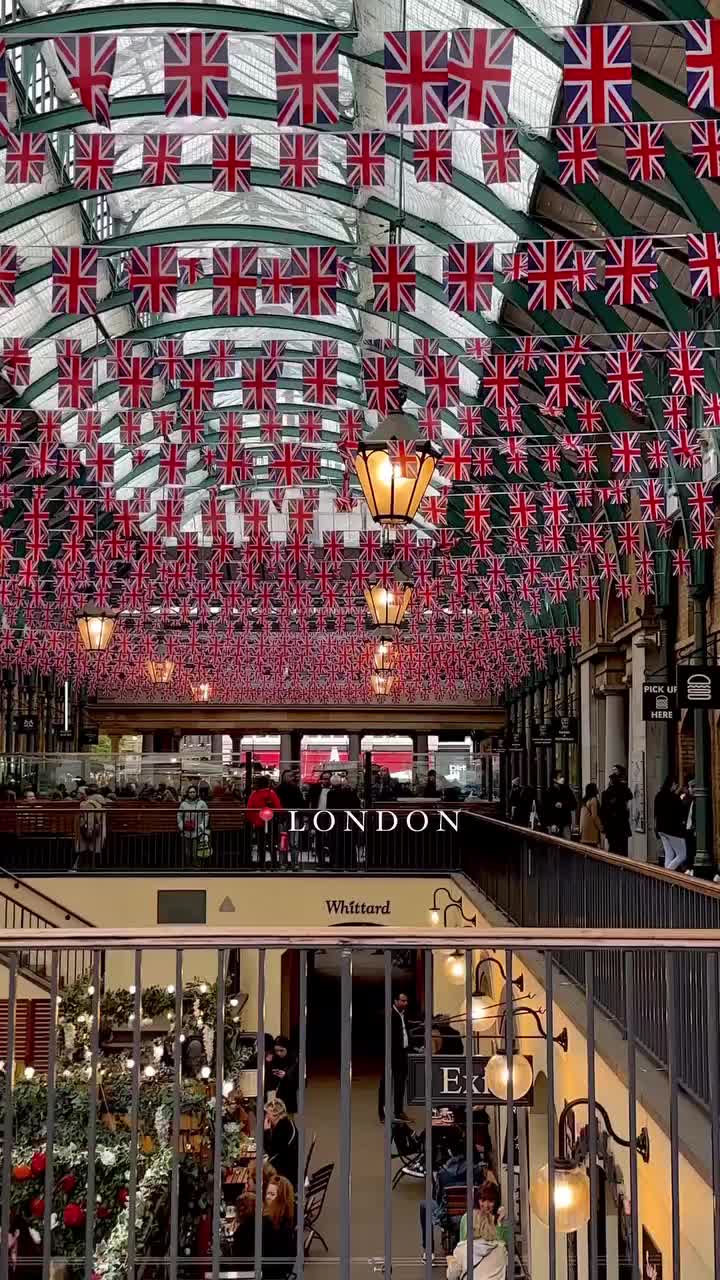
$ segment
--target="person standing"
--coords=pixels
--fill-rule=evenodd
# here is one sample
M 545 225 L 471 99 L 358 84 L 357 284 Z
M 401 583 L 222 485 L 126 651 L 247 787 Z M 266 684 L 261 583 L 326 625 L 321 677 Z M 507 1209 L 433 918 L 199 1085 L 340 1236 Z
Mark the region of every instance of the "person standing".
M 199 795 L 198 788 L 190 784 L 178 809 L 177 816 L 177 825 L 182 836 L 184 854 L 189 857 L 208 857 L 210 853 L 209 828 L 209 816 L 207 802 Z
M 592 782 L 586 785 L 580 809 L 579 820 L 579 826 L 580 842 L 593 847 L 599 847 L 603 833 L 598 796 L 598 788 L 596 783 Z
M 272 787 L 269 775 L 260 773 L 255 780 L 255 788 L 250 795 L 247 802 L 247 820 L 257 835 L 258 862 L 261 866 L 265 864 L 265 849 L 268 842 L 270 847 L 270 864 L 275 867 L 277 858 L 273 825 L 274 812 L 282 810 L 282 805 L 275 791 Z
M 534 793 L 532 788 L 522 783 L 521 778 L 517 777 L 512 780 L 511 790 L 508 797 L 510 822 L 525 827 L 529 826 L 534 797 Z
M 680 796 L 678 783 L 668 775 L 656 795 L 654 803 L 654 821 L 655 833 L 663 848 L 665 870 L 675 871 L 682 867 L 687 857 L 686 836 L 686 809 Z
M 542 809 L 542 820 L 545 828 L 549 833 L 558 835 L 565 839 L 570 839 L 572 819 L 576 809 L 576 799 L 574 793 L 567 784 L 563 771 L 558 769 L 553 771 L 551 782 L 544 795 Z
M 408 1120 L 404 1108 L 404 1099 L 408 1068 L 409 1035 L 406 1020 L 409 999 L 405 992 L 399 992 L 392 1003 L 390 1024 L 391 1046 L 391 1078 L 393 1105 L 393 1119 Z M 384 1064 L 380 1080 L 378 1103 L 379 1120 L 383 1123 L 385 1116 L 385 1101 L 386 1091 Z
M 284 810 L 295 811 L 299 813 L 299 818 L 294 823 L 283 815 L 281 820 L 284 833 L 282 839 L 286 841 L 288 857 L 288 864 L 293 867 L 297 866 L 301 834 L 300 828 L 303 824 L 302 812 L 306 806 L 305 798 L 300 785 L 301 776 L 299 766 L 293 766 L 282 771 L 280 781 L 275 790 Z
M 608 787 L 602 792 L 600 808 L 600 817 L 610 851 L 621 856 L 628 857 L 628 840 L 631 833 L 629 814 L 629 804 L 632 799 L 632 793 L 627 784 L 624 767 L 617 765 L 611 770 Z
M 687 783 L 684 792 L 681 797 L 685 809 L 684 830 L 687 866 L 685 870 L 685 875 L 694 875 L 694 865 L 696 849 L 696 808 L 695 779 L 690 779 Z

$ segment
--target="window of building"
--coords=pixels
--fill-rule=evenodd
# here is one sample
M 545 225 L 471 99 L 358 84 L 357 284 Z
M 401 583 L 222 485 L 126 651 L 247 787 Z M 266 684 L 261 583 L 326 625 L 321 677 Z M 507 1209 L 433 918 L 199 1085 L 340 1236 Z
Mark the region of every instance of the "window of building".
M 206 892 L 202 890 L 159 890 L 157 896 L 157 924 L 207 924 L 207 909 Z

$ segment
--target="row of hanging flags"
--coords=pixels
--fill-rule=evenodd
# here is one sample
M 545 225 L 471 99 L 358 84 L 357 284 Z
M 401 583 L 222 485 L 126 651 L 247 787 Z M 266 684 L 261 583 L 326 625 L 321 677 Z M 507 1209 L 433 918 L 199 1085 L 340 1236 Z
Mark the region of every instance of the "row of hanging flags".
M 200 285 L 212 290 L 214 316 L 255 316 L 259 294 L 262 305 L 288 306 L 296 316 L 336 316 L 339 291 L 347 282 L 349 258 L 331 247 L 293 248 L 287 257 L 263 255 L 258 247 L 234 246 L 213 249 L 211 272 L 205 275 L 201 257 L 182 258 L 174 246 L 153 246 L 132 249 L 126 259 L 126 281 L 134 305 L 139 313 L 176 314 L 179 289 Z M 550 312 L 572 308 L 577 296 L 601 289 L 607 305 L 636 306 L 650 303 L 658 282 L 658 251 L 686 249 L 691 297 L 695 299 L 720 298 L 720 232 L 702 232 L 674 238 L 645 236 L 606 239 L 596 248 L 556 239 L 522 243 L 502 261 L 500 277 L 527 288 L 527 309 Z M 461 241 L 450 245 L 442 260 L 445 297 L 449 310 L 458 313 L 490 310 L 495 279 L 494 244 Z M 100 250 L 91 246 L 53 247 L 51 256 L 52 314 L 92 316 L 98 307 Z M 414 245 L 388 244 L 369 247 L 369 262 L 373 287 L 372 310 L 381 314 L 415 313 L 417 288 L 416 251 Z M 0 309 L 15 306 L 22 250 L 10 244 L 0 246 Z
M 507 121 L 513 69 L 514 30 L 480 29 L 396 31 L 384 34 L 384 73 L 387 122 L 394 126 L 440 125 L 452 117 L 495 127 Z M 565 118 L 569 124 L 622 125 L 632 123 L 632 24 L 592 24 L 564 28 L 563 79 Z M 277 121 L 280 126 L 332 127 L 340 121 L 339 82 L 340 32 L 287 34 L 274 36 Z M 229 113 L 230 70 L 228 34 L 220 32 L 169 33 L 164 36 L 164 113 L 170 117 L 207 116 L 224 119 Z M 110 97 L 118 40 L 114 34 L 56 36 L 52 42 L 61 68 L 85 109 L 100 125 L 110 126 Z M 685 22 L 687 104 L 690 109 L 720 109 L 720 19 Z M 9 120 L 7 69 L 0 60 L 0 117 Z M 0 43 L 0 59 L 7 52 Z
M 75 133 L 72 180 L 75 189 L 103 194 L 113 190 L 118 135 L 99 133 Z M 599 182 L 598 127 L 570 126 L 556 129 L 557 181 L 564 186 Z M 384 189 L 388 184 L 386 134 L 379 129 L 343 134 L 346 151 L 344 177 L 350 189 Z M 251 134 L 215 134 L 212 138 L 211 177 L 214 191 L 238 193 L 250 191 L 253 184 Z M 321 147 L 319 135 L 289 132 L 278 137 L 278 167 L 281 188 L 299 190 L 316 188 L 320 182 Z M 665 177 L 665 137 L 662 123 L 642 123 L 623 126 L 627 175 L 632 181 L 655 182 Z M 450 129 L 414 130 L 409 142 L 415 182 L 453 184 L 455 171 L 453 133 Z M 518 183 L 521 179 L 521 154 L 518 129 L 492 128 L 479 132 L 483 180 L 488 186 Z M 141 186 L 177 185 L 182 181 L 183 135 L 155 133 L 143 136 L 140 181 Z M 4 182 L 17 185 L 37 184 L 43 181 L 48 155 L 48 140 L 45 134 L 24 133 L 6 138 Z M 720 121 L 689 122 L 689 153 L 697 177 L 720 179 Z

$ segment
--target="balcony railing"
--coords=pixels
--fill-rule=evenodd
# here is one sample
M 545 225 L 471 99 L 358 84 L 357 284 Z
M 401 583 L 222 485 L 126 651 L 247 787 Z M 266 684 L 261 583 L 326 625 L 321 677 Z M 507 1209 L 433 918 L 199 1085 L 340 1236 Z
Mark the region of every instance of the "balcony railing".
M 51 932 L 46 1061 L 33 1070 L 18 1016 L 21 955 L 36 940 L 33 930 L 0 931 L 0 955 L 6 974 L 0 1187 L 0 1275 L 123 1278 L 305 1276 L 321 1261 L 340 1280 L 364 1274 L 434 1278 L 445 1273 L 444 1253 L 454 1253 L 453 1275 L 463 1275 L 461 1234 L 471 1255 L 474 1238 L 506 1276 L 641 1277 L 648 1259 L 670 1276 L 709 1277 L 720 1274 L 720 1222 L 712 1207 L 720 1193 L 720 1105 L 717 1026 L 719 937 L 716 931 L 492 929 L 430 930 L 321 929 L 298 938 L 293 930 L 187 928 L 95 931 L 88 972 L 70 992 L 58 983 L 63 951 L 87 944 L 87 931 L 73 927 Z M 700 1125 L 679 1086 L 683 1031 L 682 962 L 689 957 L 704 979 L 708 1002 L 700 1035 L 708 1065 L 710 1114 Z M 668 974 L 667 1000 L 657 1000 L 667 1048 L 667 1071 L 650 1073 L 638 1038 L 641 992 L 637 981 L 649 960 Z M 614 1030 L 595 997 L 597 983 L 608 955 L 625 976 L 625 1041 L 619 1054 Z M 290 1056 L 266 1053 L 266 1033 L 277 1033 L 282 1015 Z M 570 956 L 585 976 L 583 999 L 562 978 Z M 378 1081 L 387 1082 L 383 1126 L 377 1125 Z M 433 1268 L 429 1223 L 443 1264 Z M 447 987 L 448 949 L 456 985 Z M 422 1259 L 421 1216 L 429 1227 Z

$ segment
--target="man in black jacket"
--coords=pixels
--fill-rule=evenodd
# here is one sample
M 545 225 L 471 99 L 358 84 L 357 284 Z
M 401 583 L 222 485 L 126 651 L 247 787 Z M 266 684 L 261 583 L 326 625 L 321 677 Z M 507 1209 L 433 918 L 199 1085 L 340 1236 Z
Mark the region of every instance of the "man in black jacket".
M 400 992 L 395 997 L 391 1010 L 390 1028 L 391 1038 L 391 1065 L 393 1108 L 393 1119 L 408 1119 L 403 1109 L 408 1067 L 409 1036 L 406 1021 L 406 1015 L 409 1001 L 406 993 Z M 384 1121 L 385 1107 L 385 1074 L 383 1065 L 379 1089 L 378 1107 L 380 1122 Z

